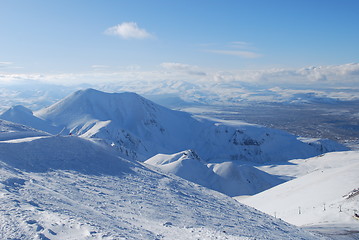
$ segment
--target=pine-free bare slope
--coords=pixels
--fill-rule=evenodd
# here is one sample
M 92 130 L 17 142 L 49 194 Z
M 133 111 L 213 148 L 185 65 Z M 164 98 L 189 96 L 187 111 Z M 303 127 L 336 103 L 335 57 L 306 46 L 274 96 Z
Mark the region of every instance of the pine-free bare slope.
M 140 164 L 117 157 L 105 147 L 91 141 L 73 136 L 38 136 L 38 138 L 26 138 L 0 142 L 1 155 L 0 160 L 0 215 L 0 239 L 198 239 L 318 239 L 318 237 L 238 203 L 230 198 L 173 176 L 167 176 L 148 169 Z
M 240 200 L 242 202 L 269 214 L 279 217 L 286 221 L 299 226 L 319 226 L 323 227 L 327 226 L 335 231 L 336 227 L 340 231 L 344 229 L 354 230 L 358 231 L 359 227 L 359 220 L 354 217 L 355 213 L 359 214 L 359 151 L 348 151 L 344 152 L 327 153 L 325 155 L 303 160 L 293 160 L 286 164 L 274 166 L 268 168 L 264 167 L 262 169 L 273 174 L 297 177 L 293 180 L 287 182 L 248 198 Z

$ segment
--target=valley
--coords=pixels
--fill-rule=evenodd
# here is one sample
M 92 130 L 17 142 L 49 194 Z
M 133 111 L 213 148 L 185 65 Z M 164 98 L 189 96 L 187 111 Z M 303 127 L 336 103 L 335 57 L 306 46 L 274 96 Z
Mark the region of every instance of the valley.
M 272 128 L 283 130 L 299 136 L 315 138 L 326 138 L 340 142 L 354 149 L 359 149 L 359 104 L 356 100 L 351 102 L 321 103 L 304 103 L 300 104 L 282 103 L 252 103 L 242 104 L 235 106 L 200 106 L 196 107 L 180 108 L 185 111 L 200 115 L 229 120 L 239 120 L 257 124 Z

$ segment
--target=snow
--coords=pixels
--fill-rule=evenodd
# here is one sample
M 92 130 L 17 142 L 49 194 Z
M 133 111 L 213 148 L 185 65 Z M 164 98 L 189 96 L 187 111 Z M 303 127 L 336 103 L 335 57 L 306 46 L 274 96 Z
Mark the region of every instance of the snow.
M 33 115 L 33 112 L 29 109 L 25 107 L 20 105 L 17 105 L 12 107 L 0 115 L 0 119 L 2 119 L 13 122 L 33 127 L 33 128 L 54 134 L 58 133 L 62 130 L 60 128 L 53 126 L 49 123 Z
M 275 176 L 271 175 L 252 166 L 244 164 L 238 165 L 232 162 L 226 162 L 218 164 L 213 164 L 213 169 L 214 173 L 220 177 L 218 191 L 233 197 L 243 195 L 253 195 L 257 193 L 261 192 L 275 186 L 283 182 L 284 181 Z
M 76 92 L 55 104 L 34 113 L 37 117 L 43 119 L 60 128 L 65 127 L 67 132 L 84 137 L 101 139 L 108 144 L 112 146 L 128 158 L 143 161 L 159 153 L 172 154 L 192 148 L 206 162 L 243 161 L 259 162 L 272 161 L 279 161 L 300 158 L 312 157 L 329 151 L 346 150 L 342 145 L 329 141 L 316 140 L 312 142 L 299 139 L 295 136 L 281 131 L 239 122 L 199 118 L 184 112 L 171 110 L 156 104 L 134 93 L 106 93 L 91 89 Z
M 325 239 L 319 236 L 305 231 L 239 203 L 226 196 L 181 179 L 172 175 L 168 175 L 151 170 L 139 163 L 120 158 L 106 146 L 96 142 L 74 136 L 47 136 L 29 140 L 6 142 L 0 142 L 0 215 L 0 239 Z
M 0 120 L 0 213 L 0 238 L 27 239 L 188 239 L 196 238 L 203 239 L 313 239 L 322 238 L 282 222 L 278 217 L 297 225 L 309 227 L 316 232 L 318 227 L 345 224 L 345 228 L 356 229 L 357 224 L 349 212 L 355 210 L 358 205 L 357 184 L 358 178 L 355 174 L 359 166 L 354 160 L 358 158 L 356 152 L 343 152 L 321 155 L 329 151 L 348 150 L 340 144 L 327 140 L 302 138 L 277 130 L 238 121 L 226 121 L 200 117 L 162 107 L 134 93 L 106 93 L 91 89 L 76 92 L 62 100 L 33 114 L 31 110 L 21 106 L 16 106 L 3 113 L 2 117 L 28 126 L 21 125 Z M 227 196 L 254 195 L 242 201 L 276 217 L 271 217 L 239 203 Z M 355 194 L 350 199 L 342 197 Z M 292 180 L 282 184 L 283 180 Z
M 3 141 L 15 139 L 29 137 L 41 136 L 48 135 L 48 134 L 26 126 L 17 124 L 3 120 L 0 119 L 0 141 Z
M 343 152 L 335 152 L 319 155 L 315 157 L 306 159 L 297 159 L 291 160 L 273 165 L 273 164 L 258 166 L 257 167 L 262 170 L 268 173 L 273 175 L 277 175 L 286 178 L 286 177 L 290 179 L 300 177 L 315 171 L 319 171 L 334 168 L 338 168 L 347 166 L 358 161 L 357 151 L 347 151 Z
M 288 164 L 260 168 L 273 174 L 284 175 L 297 178 L 287 182 L 253 196 L 239 200 L 242 202 L 269 214 L 274 215 L 288 222 L 296 225 L 309 227 L 313 229 L 328 228 L 348 229 L 352 231 L 359 229 L 359 221 L 353 217 L 354 213 L 359 211 L 359 196 L 354 194 L 351 198 L 345 197 L 358 190 L 359 177 L 358 173 L 359 169 L 359 152 L 355 151 L 328 153 L 321 156 L 304 160 L 292 160 Z
M 202 160 L 200 158 L 193 150 L 187 150 L 171 155 L 163 154 L 159 154 L 145 161 L 144 163 L 155 167 L 166 173 L 170 173 L 190 181 L 225 194 L 229 196 L 252 195 L 260 192 L 279 184 L 284 181 L 253 167 L 244 164 L 240 165 L 235 164 L 232 162 L 225 162 L 217 164 L 208 164 Z
M 175 154 L 171 155 L 159 154 L 145 161 L 144 163 L 155 166 L 159 168 L 164 172 L 173 174 L 190 181 L 199 184 L 203 186 L 210 187 L 212 182 L 214 181 L 215 175 L 197 155 L 192 151 L 188 150 Z

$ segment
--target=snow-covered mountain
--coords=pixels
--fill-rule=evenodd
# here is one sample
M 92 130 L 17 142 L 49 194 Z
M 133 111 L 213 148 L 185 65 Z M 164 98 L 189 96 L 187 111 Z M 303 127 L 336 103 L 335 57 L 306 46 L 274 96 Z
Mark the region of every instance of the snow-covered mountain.
M 102 139 L 132 158 L 143 161 L 159 153 L 171 154 L 189 149 L 195 150 L 202 159 L 207 162 L 238 161 L 253 161 L 258 162 L 287 160 L 291 159 L 312 157 L 330 151 L 345 150 L 346 148 L 331 141 L 322 142 L 321 140 L 311 141 L 300 139 L 293 135 L 280 131 L 259 126 L 234 122 L 196 118 L 187 113 L 171 110 L 156 104 L 134 93 L 106 93 L 91 89 L 78 91 L 53 105 L 35 113 L 36 116 L 53 124 L 60 128 L 65 127 L 67 131 L 79 136 Z
M 194 151 L 190 150 L 186 150 L 181 152 L 169 155 L 170 154 L 158 154 L 151 158 L 145 161 L 146 164 L 154 166 L 164 172 L 173 174 L 190 181 L 209 188 L 216 189 L 213 185 L 215 185 L 217 180 L 217 176 L 207 165 Z
M 284 181 L 263 171 L 259 170 L 252 166 L 244 165 L 238 165 L 231 162 L 225 162 L 217 164 L 209 164 L 200 159 L 200 157 L 192 150 L 187 150 L 185 151 L 170 155 L 164 154 L 159 154 L 145 161 L 145 163 L 154 166 L 164 172 L 173 174 L 190 181 L 223 193 L 229 196 L 249 195 L 253 195 L 277 185 Z
M 7 110 L 0 115 L 0 119 L 2 119 L 32 127 L 52 134 L 56 134 L 60 132 L 62 130 L 58 127 L 56 127 L 52 125 L 48 122 L 33 115 L 33 112 L 29 109 L 21 105 L 16 105 Z
M 0 119 L 0 141 L 4 141 L 11 140 L 19 138 L 33 137 L 44 136 L 49 135 L 49 134 L 45 132 L 39 131 L 33 128 L 27 126 L 21 125 L 3 120 Z
M 260 170 L 253 166 L 244 164 L 238 165 L 232 162 L 224 162 L 219 164 L 211 164 L 211 167 L 215 174 L 219 176 L 218 189 L 216 190 L 230 196 L 251 195 L 261 192 L 284 182 L 276 176 L 272 175 Z
M 156 167 L 167 173 L 171 173 L 198 184 L 231 196 L 246 195 L 252 195 L 265 190 L 283 182 L 279 177 L 270 175 L 250 165 L 254 162 L 272 162 L 285 161 L 295 158 L 305 158 L 315 156 L 325 152 L 346 149 L 340 145 L 330 140 L 304 139 L 281 131 L 241 122 L 229 121 L 221 121 L 214 119 L 197 118 L 187 113 L 168 109 L 152 102 L 134 93 L 106 93 L 91 89 L 78 91 L 57 103 L 35 113 L 21 106 L 16 106 L 3 113 L 0 117 L 5 119 L 34 127 L 57 135 L 61 130 L 64 135 L 69 133 L 94 140 L 106 144 L 118 152 L 120 156 L 130 159 L 143 161 L 151 157 L 146 163 Z M 191 152 L 185 149 L 194 149 Z
M 296 178 L 253 196 L 239 200 L 242 202 L 258 209 L 271 215 L 275 215 L 284 220 L 296 225 L 310 227 L 314 229 L 318 227 L 322 229 L 331 229 L 332 232 L 338 231 L 345 235 L 355 234 L 359 228 L 359 221 L 354 216 L 355 213 L 359 215 L 359 151 L 342 152 L 328 153 L 324 155 L 304 160 L 293 160 L 286 164 L 274 166 L 263 167 L 262 169 L 272 174 L 294 177 Z
M 0 215 L 0 239 L 169 239 L 323 239 L 310 233 L 241 204 L 228 197 L 173 176 L 169 176 L 149 169 L 139 163 L 120 158 L 106 146 L 87 139 L 71 136 L 39 136 L 30 138 L 23 134 L 29 130 L 21 126 L 0 121 L 1 130 L 9 129 L 13 134 L 22 137 L 0 142 Z

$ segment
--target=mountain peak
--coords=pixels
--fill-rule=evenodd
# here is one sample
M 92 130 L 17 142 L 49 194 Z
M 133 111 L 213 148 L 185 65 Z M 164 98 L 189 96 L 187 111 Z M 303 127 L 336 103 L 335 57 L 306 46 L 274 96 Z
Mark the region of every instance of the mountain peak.
M 132 92 L 111 93 L 105 92 L 92 88 L 88 88 L 86 89 L 76 91 L 73 95 L 78 96 L 93 98 L 101 97 L 102 98 L 107 98 L 105 97 L 111 98 L 111 96 L 120 96 L 123 98 L 141 98 L 142 100 L 142 97 L 136 93 Z
M 84 90 L 80 90 L 74 93 L 62 100 L 48 107 L 37 112 L 36 115 L 42 118 L 54 121 L 59 125 L 67 126 L 77 124 L 80 122 L 90 122 L 94 120 L 105 121 L 109 120 L 121 122 L 121 123 L 135 121 L 146 113 L 153 111 L 159 106 L 143 98 L 135 93 L 123 92 L 125 93 L 106 93 L 90 88 Z
M 200 162 L 203 164 L 205 164 L 205 162 L 201 160 L 201 159 L 194 150 L 186 150 L 173 154 L 158 154 L 147 160 L 146 163 L 152 165 L 163 165 L 170 164 L 176 162 L 180 162 L 185 160 L 189 160 L 195 162 Z
M 6 116 L 16 114 L 22 113 L 23 114 L 33 115 L 33 112 L 29 109 L 25 107 L 22 105 L 16 105 L 14 106 L 13 106 L 3 113 L 2 116 Z

